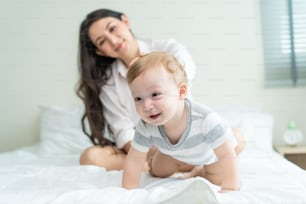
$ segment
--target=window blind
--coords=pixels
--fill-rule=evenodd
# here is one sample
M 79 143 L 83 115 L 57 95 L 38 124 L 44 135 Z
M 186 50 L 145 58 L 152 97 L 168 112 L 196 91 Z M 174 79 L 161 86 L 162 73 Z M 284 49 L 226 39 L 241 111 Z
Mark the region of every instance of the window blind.
M 265 86 L 293 86 L 306 85 L 306 0 L 261 0 L 261 16 L 263 39 L 265 73 Z

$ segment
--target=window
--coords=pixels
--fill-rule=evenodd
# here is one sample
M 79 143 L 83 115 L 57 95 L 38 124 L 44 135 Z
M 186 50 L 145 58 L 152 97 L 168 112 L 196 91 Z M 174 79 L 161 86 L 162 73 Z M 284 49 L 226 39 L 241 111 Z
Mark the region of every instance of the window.
M 306 0 L 261 0 L 261 16 L 263 39 L 265 74 L 265 86 L 293 86 L 306 85 Z

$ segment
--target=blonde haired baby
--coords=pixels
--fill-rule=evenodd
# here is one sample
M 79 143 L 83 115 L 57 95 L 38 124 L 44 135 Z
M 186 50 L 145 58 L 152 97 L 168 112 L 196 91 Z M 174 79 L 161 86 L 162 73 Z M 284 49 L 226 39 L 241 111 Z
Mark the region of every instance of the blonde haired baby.
M 186 98 L 188 91 L 187 78 L 183 67 L 172 54 L 164 52 L 154 52 L 139 57 L 131 66 L 128 70 L 127 78 L 132 95 L 134 99 L 136 110 L 141 119 L 136 129 L 135 135 L 130 149 L 124 164 L 122 186 L 127 189 L 138 188 L 143 167 L 146 161 L 147 153 L 152 147 L 156 147 L 157 149 L 150 162 L 150 175 L 158 177 L 168 177 L 179 171 L 183 171 L 188 172 L 181 178 L 187 178 L 195 176 L 201 176 L 213 183 L 221 187 L 220 192 L 224 192 L 238 190 L 240 186 L 237 158 L 237 154 L 241 151 L 243 144 L 240 144 L 241 139 L 236 139 L 231 128 L 228 125 L 217 113 L 208 107 L 197 103 Z

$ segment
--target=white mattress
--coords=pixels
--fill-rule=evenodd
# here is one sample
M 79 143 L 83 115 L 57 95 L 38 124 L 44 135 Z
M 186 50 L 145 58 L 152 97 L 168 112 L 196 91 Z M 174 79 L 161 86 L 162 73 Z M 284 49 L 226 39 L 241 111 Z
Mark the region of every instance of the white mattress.
M 41 119 L 40 143 L 31 147 L 23 148 L 10 152 L 0 154 L 0 203 L 7 204 L 86 204 L 104 204 L 143 204 L 158 203 L 191 204 L 195 203 L 246 204 L 264 204 L 268 203 L 275 204 L 295 204 L 306 203 L 306 172 L 283 158 L 272 150 L 272 130 L 273 122 L 272 117 L 266 114 L 255 112 L 223 112 L 224 117 L 237 124 L 244 130 L 249 144 L 239 157 L 239 165 L 241 176 L 241 190 L 222 194 L 218 193 L 219 187 L 211 184 L 202 178 L 193 178 L 184 180 L 173 178 L 161 179 L 152 177 L 147 174 L 143 173 L 140 189 L 126 190 L 120 187 L 122 171 L 106 171 L 102 168 L 94 166 L 80 166 L 78 161 L 81 150 L 90 145 L 85 136 L 81 134 L 79 123 L 80 108 L 69 108 L 43 108 Z
M 74 154 L 41 156 L 37 154 L 38 145 L 33 147 L 18 150 L 0 155 L 0 203 L 24 203 L 35 204 L 52 203 L 56 204 L 65 203 L 104 203 L 111 204 L 120 203 L 124 204 L 147 203 L 232 203 L 243 204 L 250 203 L 254 204 L 261 203 L 288 203 L 292 204 L 301 203 L 306 203 L 306 172 L 273 152 L 266 152 L 256 149 L 246 149 L 239 157 L 241 176 L 241 191 L 219 194 L 217 186 L 208 183 L 205 179 L 199 178 L 195 178 L 184 180 L 172 178 L 165 179 L 153 178 L 146 174 L 142 174 L 142 181 L 141 188 L 134 190 L 127 190 L 120 188 L 121 178 L 122 171 L 106 171 L 102 168 L 91 166 L 79 166 L 78 163 L 79 154 Z

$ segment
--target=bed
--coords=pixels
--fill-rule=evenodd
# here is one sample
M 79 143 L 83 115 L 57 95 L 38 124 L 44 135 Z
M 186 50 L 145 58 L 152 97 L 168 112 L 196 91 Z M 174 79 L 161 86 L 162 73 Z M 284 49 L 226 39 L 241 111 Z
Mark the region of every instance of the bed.
M 145 173 L 142 174 L 142 180 L 140 189 L 128 190 L 120 188 L 122 171 L 106 171 L 102 167 L 90 166 L 80 166 L 78 160 L 82 150 L 91 145 L 86 136 L 82 133 L 79 120 L 83 111 L 81 107 L 77 106 L 54 107 L 40 107 L 41 112 L 40 125 L 40 142 L 32 146 L 18 149 L 0 154 L 0 203 L 11 204 L 61 204 L 84 203 L 93 204 L 97 203 L 114 204 L 128 204 L 173 203 L 178 204 L 195 203 L 246 204 L 250 203 L 254 204 L 271 203 L 283 204 L 287 203 L 294 204 L 306 203 L 306 174 L 304 170 L 286 160 L 274 151 L 272 147 L 273 116 L 262 111 L 248 108 L 244 109 L 215 107 L 230 123 L 234 127 L 240 127 L 247 137 L 247 145 L 244 151 L 239 156 L 239 165 L 241 176 L 241 191 L 219 194 L 219 187 L 209 183 L 205 179 L 196 177 L 184 180 L 172 177 L 164 179 L 154 178 Z

